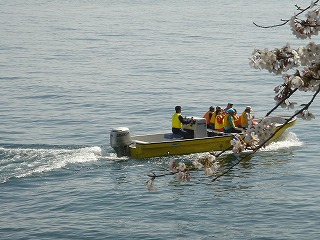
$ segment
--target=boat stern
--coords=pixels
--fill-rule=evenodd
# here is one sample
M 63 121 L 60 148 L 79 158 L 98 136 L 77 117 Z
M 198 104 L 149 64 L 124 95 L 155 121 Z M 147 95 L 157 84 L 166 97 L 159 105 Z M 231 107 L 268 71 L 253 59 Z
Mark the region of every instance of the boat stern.
M 129 145 L 132 143 L 131 136 L 129 129 L 125 127 L 119 127 L 111 130 L 110 135 L 110 144 L 111 146 L 115 151 L 118 157 L 129 156 L 130 154 Z

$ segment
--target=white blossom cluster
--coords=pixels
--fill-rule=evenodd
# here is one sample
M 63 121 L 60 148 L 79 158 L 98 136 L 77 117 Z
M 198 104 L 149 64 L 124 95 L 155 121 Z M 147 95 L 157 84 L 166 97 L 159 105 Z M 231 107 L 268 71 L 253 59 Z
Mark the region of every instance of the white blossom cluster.
M 235 153 L 239 153 L 245 150 L 246 149 L 246 145 L 245 142 L 242 141 L 240 135 L 236 134 L 230 142 L 233 147 L 232 151 Z
M 300 65 L 303 66 L 309 66 L 318 62 L 319 62 L 320 58 L 320 44 L 316 44 L 315 42 L 311 41 L 305 46 L 300 47 L 296 50 L 291 49 L 292 53 L 293 54 L 295 59 L 299 60 Z
M 257 122 L 250 121 L 250 122 L 245 134 L 245 142 L 253 142 L 254 144 L 258 144 L 265 141 L 274 133 L 275 129 L 275 124 L 271 122 L 270 118 L 266 117 L 267 118 L 264 118 L 257 123 Z
M 239 153 L 243 151 L 244 149 L 249 148 L 253 149 L 257 147 L 260 144 L 265 141 L 274 133 L 275 129 L 275 124 L 271 122 L 269 118 L 264 118 L 257 123 L 252 121 L 250 121 L 248 128 L 245 133 L 245 136 L 243 140 L 241 140 L 240 136 L 235 135 L 235 137 L 230 141 L 232 146 L 233 146 L 233 150 L 231 150 L 235 153 Z
M 311 121 L 309 120 L 315 119 L 315 116 L 307 110 L 305 110 L 303 111 L 297 115 L 298 118 L 302 118 L 300 119 Z
M 180 181 L 190 181 L 191 177 L 189 171 L 189 170 L 186 164 L 182 162 L 176 163 L 177 162 L 173 159 L 172 159 L 169 164 L 169 168 L 174 172 L 177 172 L 177 179 Z
M 272 50 L 264 49 L 265 50 L 254 49 L 252 56 L 250 60 L 250 66 L 256 69 L 265 69 L 272 73 L 279 74 L 286 72 L 290 69 L 294 68 L 299 66 L 299 56 L 293 53 L 295 53 L 288 43 L 287 45 L 280 49 L 276 49 Z
M 276 92 L 280 92 L 286 87 L 293 88 L 291 89 L 297 88 L 302 91 L 316 91 L 319 86 L 320 82 L 320 44 L 315 44 L 314 42 L 310 42 L 304 47 L 300 47 L 296 50 L 292 49 L 289 44 L 288 44 L 281 49 L 277 49 L 269 51 L 268 49 L 263 50 L 255 49 L 252 55 L 250 63 L 251 67 L 258 69 L 265 69 L 272 73 L 279 74 L 286 72 L 290 69 L 300 66 L 305 66 L 305 68 L 300 71 L 298 69 L 294 75 L 283 74 L 284 84 L 279 86 L 275 89 Z M 287 96 L 283 94 L 276 97 L 275 101 L 280 101 L 282 98 Z
M 317 35 L 319 30 L 320 24 L 320 11 L 318 8 L 307 12 L 305 15 L 305 20 L 301 19 L 299 19 L 297 15 L 292 16 L 290 20 L 290 24 L 292 32 L 297 38 L 305 39 L 306 38 L 311 38 L 312 35 Z M 314 1 L 312 1 L 310 5 L 310 9 L 314 8 L 316 6 Z
M 293 89 L 297 88 L 301 91 L 308 92 L 314 92 L 318 89 L 320 82 L 320 77 L 315 75 L 313 72 L 301 71 L 303 72 L 299 72 L 299 75 L 283 75 L 284 83 L 284 85 L 289 87 Z M 281 90 L 277 92 L 279 88 L 281 89 L 281 85 L 274 89 L 278 96 L 280 92 L 280 96 L 281 94 Z M 276 97 L 275 100 L 277 100 Z
M 274 90 L 276 94 L 274 98 L 274 99 L 277 103 L 277 104 L 281 102 L 280 106 L 283 108 L 292 109 L 294 108 L 297 103 L 295 102 L 290 102 L 288 99 L 291 92 L 291 87 L 295 88 L 295 86 L 291 86 L 288 80 L 290 77 L 290 75 L 287 75 L 283 77 L 287 79 L 285 79 L 285 83 L 274 88 Z M 293 82 L 295 81 L 294 79 Z
M 265 50 L 254 49 L 252 56 L 250 60 L 250 66 L 256 69 L 265 69 L 273 73 L 277 74 L 281 74 L 295 67 L 302 66 L 308 66 L 313 65 L 319 63 L 320 59 L 320 45 L 313 42 L 309 42 L 305 47 L 300 47 L 296 50 L 291 48 L 288 42 L 283 48 L 279 49 L 277 48 L 273 50 L 263 49 Z M 319 72 L 315 72 L 315 77 L 319 77 Z M 306 68 L 305 71 L 309 71 Z
M 216 157 L 210 154 L 209 154 L 204 157 L 200 159 L 193 161 L 193 166 L 197 169 L 204 169 L 205 174 L 210 176 L 217 172 L 219 165 L 217 161 L 216 162 Z
M 147 189 L 150 191 L 152 191 L 156 189 L 154 185 L 154 182 L 155 178 L 154 177 L 150 179 L 143 184 L 147 187 Z

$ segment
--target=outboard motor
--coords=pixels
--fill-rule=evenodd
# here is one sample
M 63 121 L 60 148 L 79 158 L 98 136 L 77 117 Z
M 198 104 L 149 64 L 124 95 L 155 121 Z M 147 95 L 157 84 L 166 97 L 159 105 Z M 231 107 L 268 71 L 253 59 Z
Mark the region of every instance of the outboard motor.
M 129 155 L 129 146 L 131 143 L 131 137 L 129 129 L 125 127 L 119 127 L 111 130 L 110 137 L 110 143 L 111 147 L 115 150 L 118 157 L 127 156 Z

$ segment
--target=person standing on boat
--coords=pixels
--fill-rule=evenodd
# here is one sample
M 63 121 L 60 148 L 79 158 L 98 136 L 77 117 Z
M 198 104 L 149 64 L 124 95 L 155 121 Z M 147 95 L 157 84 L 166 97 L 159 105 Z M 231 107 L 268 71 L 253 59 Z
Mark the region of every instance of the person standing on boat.
M 181 110 L 181 106 L 176 106 L 175 109 L 176 113 L 172 115 L 172 133 L 181 135 L 184 138 L 193 138 L 192 134 L 182 129 L 182 124 L 187 124 L 194 123 L 193 117 L 189 120 L 184 119 L 181 114 L 182 108 Z
M 227 133 L 240 133 L 243 131 L 236 127 L 235 122 L 234 116 L 236 113 L 234 109 L 233 108 L 229 108 L 231 109 L 228 109 L 225 116 L 224 117 L 223 124 L 224 132 Z
M 205 113 L 203 117 L 206 119 L 207 128 L 211 128 L 211 126 L 210 122 L 211 118 L 215 111 L 215 108 L 212 106 L 210 106 L 209 110 Z
M 248 128 L 249 122 L 249 121 L 254 119 L 254 115 L 251 114 L 252 110 L 253 109 L 249 106 L 247 106 L 242 114 L 241 113 L 240 119 L 241 123 L 241 127 L 246 128 Z

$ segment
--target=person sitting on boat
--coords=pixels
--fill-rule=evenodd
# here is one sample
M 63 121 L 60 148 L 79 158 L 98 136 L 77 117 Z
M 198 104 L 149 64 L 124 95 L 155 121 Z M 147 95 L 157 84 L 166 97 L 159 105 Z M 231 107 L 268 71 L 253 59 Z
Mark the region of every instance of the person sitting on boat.
M 223 126 L 223 122 L 224 116 L 222 114 L 222 109 L 217 107 L 216 112 L 215 110 L 216 117 L 215 115 L 215 120 L 214 129 L 220 132 L 223 132 L 224 130 Z
M 226 108 L 224 108 L 224 110 L 222 112 L 223 115 L 226 115 L 228 110 L 231 108 L 233 108 L 233 103 L 228 103 Z
M 235 112 L 236 111 L 232 108 L 231 108 L 229 109 L 228 109 L 225 116 L 224 117 L 223 124 L 224 132 L 227 133 L 240 133 L 243 131 L 236 127 L 234 118 Z
M 217 105 L 216 110 L 214 113 L 212 113 L 210 120 L 210 125 L 211 129 L 215 129 L 215 122 L 217 114 L 217 112 L 219 109 L 221 114 L 221 108 L 222 107 L 218 106 Z
M 225 107 L 225 111 L 226 111 L 231 108 L 233 108 L 233 106 L 234 104 L 229 102 L 227 105 L 226 109 Z
M 247 106 L 242 114 L 241 113 L 240 119 L 241 123 L 241 127 L 246 128 L 248 128 L 249 122 L 249 121 L 254 119 L 254 115 L 251 114 L 252 110 L 253 109 L 249 106 Z
M 241 127 L 241 121 L 240 116 L 237 115 L 237 111 L 234 107 L 233 109 L 235 112 L 235 114 L 233 116 L 236 128 L 237 127 Z
M 206 119 L 207 128 L 211 128 L 210 121 L 211 118 L 215 110 L 216 109 L 212 106 L 210 106 L 209 110 L 205 113 L 203 117 Z
M 193 138 L 193 135 L 189 132 L 186 131 L 182 129 L 182 124 L 187 124 L 194 123 L 193 117 L 189 120 L 183 118 L 181 114 L 182 108 L 181 110 L 181 106 L 176 106 L 175 109 L 176 113 L 172 115 L 172 133 L 181 135 L 184 138 Z

